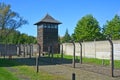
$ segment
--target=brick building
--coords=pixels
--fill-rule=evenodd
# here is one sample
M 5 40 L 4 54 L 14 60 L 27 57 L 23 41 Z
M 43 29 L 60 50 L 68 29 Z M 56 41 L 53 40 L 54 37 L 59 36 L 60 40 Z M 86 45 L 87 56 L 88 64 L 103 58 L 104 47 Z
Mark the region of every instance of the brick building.
M 59 51 L 58 36 L 58 25 L 62 23 L 52 17 L 48 14 L 43 18 L 43 19 L 33 25 L 37 25 L 37 40 L 41 47 L 41 51 L 44 52 L 48 52 L 49 50 L 49 49 L 53 51 L 51 52 L 57 53 Z

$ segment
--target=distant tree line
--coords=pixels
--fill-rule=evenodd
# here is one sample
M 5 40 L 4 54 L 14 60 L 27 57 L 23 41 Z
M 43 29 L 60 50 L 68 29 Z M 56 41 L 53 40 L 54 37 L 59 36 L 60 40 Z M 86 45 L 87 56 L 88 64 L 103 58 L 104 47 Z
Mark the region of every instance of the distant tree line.
M 74 30 L 74 32 L 71 36 L 68 32 L 68 31 L 67 29 L 64 36 L 60 38 L 60 42 L 69 42 L 70 40 L 79 41 L 84 41 L 82 40 L 88 41 L 92 41 L 96 39 L 97 40 L 105 40 L 108 36 L 112 38 L 112 40 L 116 40 L 120 39 L 120 17 L 119 15 L 115 15 L 113 19 L 109 21 L 106 21 L 106 24 L 101 27 L 100 27 L 99 23 L 95 17 L 94 17 L 90 14 L 89 14 L 85 16 L 80 19 L 77 24 Z
M 10 34 L 6 36 L 8 37 L 4 38 L 5 35 L 0 36 L 0 43 L 6 43 L 7 41 L 7 44 L 36 44 L 37 42 L 37 41 L 36 37 L 30 36 L 24 33 L 20 33 L 19 31 L 13 30 L 9 33 Z

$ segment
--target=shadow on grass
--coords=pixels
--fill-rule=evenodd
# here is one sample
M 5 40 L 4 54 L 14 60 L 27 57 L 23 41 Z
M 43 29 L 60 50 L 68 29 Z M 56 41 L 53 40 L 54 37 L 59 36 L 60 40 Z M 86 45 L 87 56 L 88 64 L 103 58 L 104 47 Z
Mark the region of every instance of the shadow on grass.
M 4 59 L 0 58 L 0 67 L 7 67 L 20 66 L 24 65 L 31 66 L 36 66 L 36 58 L 35 57 L 29 58 L 21 58 L 20 57 L 16 58 L 8 59 L 9 58 Z M 59 58 L 55 58 L 45 57 L 39 57 L 39 66 L 43 66 L 47 65 L 45 66 L 49 65 L 64 64 L 68 64 L 71 68 L 72 66 L 72 59 L 68 59 L 62 58 L 64 59 Z M 82 65 L 78 64 L 78 66 L 76 63 L 76 68 L 78 69 L 82 69 L 88 71 L 101 74 L 110 76 L 110 69 L 106 69 L 106 67 L 103 67 L 94 65 L 86 64 L 88 65 L 84 64 Z M 120 74 L 119 76 L 120 72 L 120 70 L 115 71 L 117 70 L 114 71 L 115 75 L 114 77 L 116 78 L 120 78 Z M 79 60 L 74 61 L 77 63 L 79 63 Z
M 0 67 L 9 67 L 22 65 L 35 66 L 36 66 L 36 57 L 28 58 L 23 58 L 17 57 L 19 58 L 14 58 L 10 59 L 6 58 L 7 59 L 0 58 Z M 62 64 L 72 64 L 72 59 L 64 59 L 58 58 L 44 57 L 39 57 L 38 61 L 39 59 L 39 66 L 47 65 L 51 65 Z M 78 62 L 78 60 L 75 61 Z

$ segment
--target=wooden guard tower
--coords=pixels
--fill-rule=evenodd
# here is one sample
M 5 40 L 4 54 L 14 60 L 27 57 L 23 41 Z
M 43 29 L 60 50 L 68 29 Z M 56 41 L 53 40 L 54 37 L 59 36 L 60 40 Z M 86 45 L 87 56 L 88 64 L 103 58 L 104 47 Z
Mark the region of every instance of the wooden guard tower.
M 43 19 L 33 25 L 37 25 L 37 40 L 41 47 L 41 52 L 48 52 L 49 50 L 50 47 L 52 50 L 52 52 L 57 53 L 59 51 L 58 36 L 58 25 L 62 23 L 52 17 L 48 14 L 43 18 Z

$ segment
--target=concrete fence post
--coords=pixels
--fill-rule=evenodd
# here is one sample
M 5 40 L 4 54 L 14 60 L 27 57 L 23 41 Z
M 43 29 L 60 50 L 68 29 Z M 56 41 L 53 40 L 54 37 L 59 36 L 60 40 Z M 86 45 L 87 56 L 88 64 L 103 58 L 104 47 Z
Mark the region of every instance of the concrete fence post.
M 61 42 L 61 63 L 63 63 L 63 44 Z
M 40 72 L 39 71 L 39 57 L 40 56 L 36 55 L 36 73 Z
M 21 47 L 19 43 L 17 46 L 17 51 L 18 53 L 17 54 L 19 58 L 21 54 Z
M 85 56 L 85 41 L 83 39 L 83 43 L 84 47 L 83 46 L 84 54 L 84 58 Z
M 96 57 L 96 39 L 94 39 L 94 43 L 95 53 L 95 59 Z
M 41 47 L 39 43 L 38 44 L 38 53 L 40 53 L 36 55 L 36 71 L 38 74 L 39 70 L 39 60 L 41 53 Z
M 110 59 L 111 69 L 111 76 L 114 77 L 114 58 L 113 47 L 113 43 L 111 39 L 112 38 L 108 38 L 109 43 L 110 43 L 111 50 L 110 54 L 111 52 L 110 56 L 111 60 Z
M 31 45 L 29 43 L 28 48 L 29 54 L 29 58 L 31 58 Z
M 81 41 L 79 41 L 80 47 L 80 62 L 82 65 L 82 45 Z
M 25 45 L 23 43 L 23 55 L 25 58 Z
M 41 55 L 41 48 L 40 44 L 38 44 L 38 48 L 39 58 Z
M 75 68 L 75 43 L 76 42 L 72 41 L 73 45 L 73 61 L 72 59 L 73 68 Z
M 33 56 L 33 45 L 32 43 L 30 47 L 31 49 L 30 48 L 31 53 L 31 56 Z
M 72 73 L 72 80 L 75 80 L 75 73 Z

